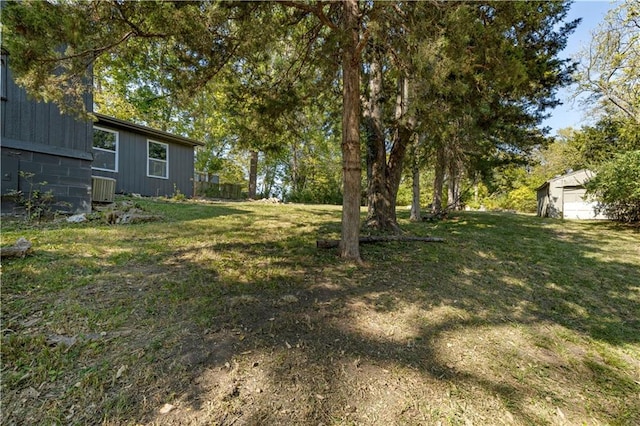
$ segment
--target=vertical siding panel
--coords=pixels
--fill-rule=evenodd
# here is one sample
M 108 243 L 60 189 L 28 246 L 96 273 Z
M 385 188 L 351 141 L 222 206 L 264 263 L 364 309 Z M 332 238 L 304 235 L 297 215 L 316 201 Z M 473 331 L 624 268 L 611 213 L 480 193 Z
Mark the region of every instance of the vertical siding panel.
M 130 137 L 128 132 L 124 131 L 120 131 L 120 144 L 121 154 L 120 158 L 121 162 L 119 165 L 119 178 L 121 182 L 121 187 L 123 191 L 128 193 L 136 191 L 131 187 L 128 181 L 131 179 L 131 175 L 130 164 L 132 160 L 131 142 Z
M 142 170 L 144 175 L 145 189 L 144 189 L 147 194 L 151 196 L 155 196 L 155 190 L 156 186 L 155 180 L 147 176 L 147 145 L 150 138 L 144 137 L 141 141 L 139 154 L 140 162 L 143 166 Z
M 64 130 L 62 125 L 66 118 L 60 115 L 58 107 L 53 104 L 45 104 L 39 103 L 40 110 L 38 115 L 45 125 L 42 130 L 42 137 L 47 145 L 58 146 L 68 148 L 72 148 L 66 144 L 64 140 Z
M 66 147 L 64 140 L 65 135 L 63 127 L 61 122 L 62 118 L 60 114 L 58 109 L 51 104 L 47 110 L 47 115 L 51 124 L 48 128 L 48 144 L 58 146 Z
M 23 90 L 19 91 L 18 101 L 16 106 L 19 108 L 18 125 L 17 139 L 27 141 L 33 141 L 31 134 L 32 124 L 30 123 L 31 119 L 30 109 L 31 106 L 29 102 L 27 102 L 27 93 Z
M 133 154 L 132 149 L 133 148 L 130 133 L 125 131 L 120 131 L 120 137 L 121 156 L 120 158 L 122 162 L 119 166 L 119 178 L 121 181 L 122 190 L 127 193 L 136 192 L 136 188 L 131 185 L 131 180 L 136 178 L 131 173 L 131 163 Z
M 142 135 L 131 133 L 131 147 L 132 151 L 131 160 L 129 167 L 130 184 L 134 187 L 136 192 L 145 195 L 149 195 L 147 188 L 146 166 L 144 168 L 144 159 L 146 155 L 146 137 Z
M 137 156 L 136 149 L 137 142 L 135 135 L 129 132 L 124 132 L 126 135 L 127 151 L 126 176 L 123 177 L 124 183 L 130 189 L 128 191 L 142 194 L 140 187 L 142 180 L 136 173 L 136 169 L 135 164 Z
M 11 138 L 11 131 L 9 128 L 9 124 L 11 120 L 11 113 L 7 111 L 9 110 L 11 105 L 9 100 L 9 89 L 7 89 L 7 101 L 1 101 L 2 115 L 1 117 L 2 121 L 1 120 L 0 136 L 3 138 Z
M 17 97 L 18 94 L 16 90 L 10 90 L 16 88 L 12 83 L 9 87 L 8 95 L 8 99 L 5 104 L 7 107 L 5 114 L 6 119 L 3 123 L 3 135 L 11 139 L 20 139 L 20 109 Z
M 136 192 L 135 188 L 131 186 L 130 181 L 135 178 L 131 174 L 131 164 L 133 152 L 132 151 L 132 141 L 129 132 L 125 131 L 120 131 L 120 144 L 121 154 L 120 158 L 121 162 L 119 165 L 119 178 L 121 181 L 121 187 L 123 191 L 129 193 Z
M 146 141 L 147 139 L 144 135 L 132 134 L 132 152 L 130 168 L 130 175 L 134 181 L 130 183 L 136 188 L 136 192 L 145 195 L 150 195 L 148 187 L 148 179 L 146 176 Z
M 32 141 L 44 145 L 50 145 L 48 134 L 50 128 L 49 123 L 48 105 L 46 105 L 41 102 L 37 102 L 36 101 L 31 120 L 27 125 L 33 128 L 33 137 Z
M 5 121 L 3 121 L 3 136 L 12 139 L 20 139 L 20 90 L 13 80 L 10 69 L 7 67 L 7 100 L 2 105 L 6 107 L 5 116 Z M 8 65 L 11 59 L 7 59 Z
M 191 181 L 190 179 L 192 174 L 189 169 L 188 165 L 193 163 L 189 161 L 189 153 L 191 149 L 189 147 L 180 145 L 174 145 L 171 147 L 174 154 L 175 159 L 173 162 L 172 169 L 174 173 L 174 177 L 172 180 L 184 195 L 191 195 Z
M 3 100 L 1 101 L 0 102 L 0 123 L 3 123 L 0 127 L 0 138 L 4 138 L 7 137 L 6 132 L 6 127 L 5 123 L 7 122 L 6 120 L 7 114 L 6 109 L 7 111 L 7 101 Z
M 85 142 L 84 149 L 85 152 L 92 153 L 93 135 L 93 122 L 90 121 L 85 124 L 84 129 L 84 138 Z
M 93 132 L 93 120 L 87 120 L 79 124 L 79 130 L 78 137 L 80 143 L 78 149 L 87 152 L 92 152 Z M 85 107 L 87 111 L 93 111 L 93 98 L 92 93 L 89 93 L 84 96 Z
M 87 122 L 77 120 L 72 116 L 62 116 L 57 106 L 42 102 L 37 102 L 14 82 L 9 69 L 6 76 L 6 101 L 2 101 L 2 137 L 8 139 L 41 145 L 32 150 L 25 143 L 25 149 L 20 149 L 20 164 L 24 170 L 36 173 L 35 181 L 48 181 L 48 186 L 60 200 L 72 203 L 71 211 L 87 211 L 90 207 L 90 197 L 88 192 L 91 182 L 90 160 L 83 159 L 83 153 L 90 152 L 91 141 Z M 71 149 L 81 152 L 70 151 L 61 153 L 51 149 L 55 147 Z M 79 133 L 76 129 L 83 129 Z
M 65 131 L 66 138 L 62 143 L 67 147 L 75 149 L 80 149 L 83 144 L 78 142 L 77 138 L 78 138 L 76 130 L 78 126 L 78 122 L 75 120 L 70 120 L 65 116 L 61 124 L 61 127 L 64 127 Z

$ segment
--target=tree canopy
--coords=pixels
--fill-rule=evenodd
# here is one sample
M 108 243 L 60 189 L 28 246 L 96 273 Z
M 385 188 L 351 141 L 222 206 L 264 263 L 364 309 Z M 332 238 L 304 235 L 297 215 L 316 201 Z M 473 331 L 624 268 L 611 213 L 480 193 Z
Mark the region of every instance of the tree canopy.
M 638 70 L 640 66 L 640 5 L 637 1 L 626 0 L 607 14 L 604 21 L 595 32 L 589 45 L 579 54 L 580 66 L 577 74 L 578 92 L 588 94 L 587 102 L 604 112 L 608 114 L 632 120 L 636 125 L 640 125 L 640 74 Z
M 396 200 L 407 155 L 432 157 L 437 169 L 446 177 L 451 191 L 464 174 L 482 174 L 497 162 L 511 161 L 546 141 L 536 127 L 556 101 L 556 88 L 568 83 L 572 63 L 557 57 L 578 21 L 564 23 L 568 2 L 361 2 L 354 0 L 339 2 L 242 2 L 174 1 L 124 2 L 113 0 L 44 2 L 27 0 L 3 5 L 3 44 L 12 56 L 12 68 L 20 83 L 41 100 L 57 102 L 65 112 L 82 113 L 82 95 L 92 90 L 92 76 L 96 74 L 96 102 L 99 107 L 154 126 L 205 140 L 208 149 L 198 155 L 198 165 L 211 172 L 224 166 L 219 157 L 237 147 L 268 153 L 270 167 L 288 172 L 282 180 L 301 195 L 320 180 L 336 186 L 335 173 L 319 173 L 310 158 L 320 156 L 325 167 L 335 167 L 335 147 L 339 133 L 342 176 L 338 191 L 313 190 L 326 199 L 342 198 L 343 216 L 341 252 L 344 257 L 358 260 L 361 188 L 361 140 L 366 141 L 369 215 L 379 223 L 394 225 Z

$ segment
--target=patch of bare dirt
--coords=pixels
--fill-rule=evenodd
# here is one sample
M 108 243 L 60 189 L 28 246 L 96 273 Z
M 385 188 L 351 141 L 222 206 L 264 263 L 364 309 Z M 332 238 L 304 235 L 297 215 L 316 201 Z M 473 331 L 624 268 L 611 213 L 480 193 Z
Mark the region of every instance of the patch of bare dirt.
M 453 302 L 427 303 L 421 291 L 399 280 L 393 287 L 366 278 L 366 270 L 339 282 L 312 270 L 302 284 L 258 292 L 221 287 L 222 291 L 205 300 L 208 306 L 192 305 L 199 288 L 180 288 L 181 299 L 165 289 L 166 285 L 179 286 L 180 264 L 138 270 L 136 265 L 119 267 L 117 280 L 105 273 L 104 280 L 60 294 L 59 302 L 71 299 L 89 309 L 117 305 L 127 312 L 126 320 L 93 341 L 85 339 L 74 346 L 82 351 L 76 371 L 99 371 L 101 395 L 78 396 L 67 409 L 69 423 L 81 423 L 99 419 L 98 404 L 109 407 L 111 417 L 102 419 L 104 424 L 192 425 L 282 425 L 299 424 L 407 425 L 564 424 L 599 423 L 582 404 L 590 385 L 583 380 L 591 374 L 586 359 L 607 368 L 603 360 L 583 352 L 581 345 L 562 339 L 562 326 L 523 327 L 509 320 L 497 319 L 481 309 L 474 314 Z M 27 423 L 37 424 L 28 406 L 36 401 L 44 407 L 66 392 L 82 388 L 88 372 L 57 381 L 3 396 L 4 409 L 27 416 Z M 28 333 L 47 333 L 58 327 L 68 336 L 77 336 L 91 327 L 70 320 L 59 326 L 45 322 L 42 308 L 19 320 Z M 90 344 L 96 345 L 104 353 L 98 362 Z M 7 416 L 8 424 L 19 424 L 17 414 Z M 606 407 L 613 418 L 620 407 Z M 537 336 L 547 336 L 543 343 L 536 343 Z

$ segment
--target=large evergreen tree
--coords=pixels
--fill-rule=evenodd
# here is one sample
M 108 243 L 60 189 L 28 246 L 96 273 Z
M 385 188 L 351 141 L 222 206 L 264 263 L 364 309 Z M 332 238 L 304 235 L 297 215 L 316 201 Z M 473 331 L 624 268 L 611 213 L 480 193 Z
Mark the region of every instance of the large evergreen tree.
M 20 83 L 39 98 L 58 103 L 65 111 L 76 112 L 82 109 L 81 95 L 90 89 L 91 70 L 97 60 L 111 67 L 114 81 L 130 85 L 130 104 L 147 115 L 150 125 L 159 122 L 178 128 L 185 117 L 176 112 L 212 88 L 212 82 L 223 84 L 228 111 L 235 111 L 234 131 L 252 150 L 278 149 L 286 144 L 292 117 L 316 96 L 309 87 L 330 90 L 330 81 L 342 80 L 342 171 L 343 209 L 341 255 L 359 261 L 361 161 L 360 156 L 361 76 L 367 87 L 364 124 L 367 130 L 369 219 L 379 227 L 397 229 L 395 203 L 405 155 L 418 130 L 428 135 L 422 141 L 441 141 L 449 177 L 460 173 L 452 159 L 464 159 L 470 151 L 485 155 L 495 147 L 522 146 L 546 108 L 555 104 L 554 89 L 566 81 L 569 64 L 556 58 L 575 22 L 559 27 L 568 6 L 563 2 L 499 2 L 486 4 L 473 2 L 322 2 L 183 2 L 179 1 L 127 2 L 108 0 L 88 1 L 8 2 L 3 12 L 4 44 L 12 56 L 12 65 Z M 131 74 L 122 75 L 122 69 L 137 70 Z M 199 116 L 208 113 L 200 104 Z
M 537 128 L 547 110 L 558 103 L 555 94 L 558 87 L 568 83 L 573 64 L 557 57 L 578 22 L 563 23 L 569 5 L 563 2 L 451 2 L 436 7 L 428 3 L 403 3 L 374 7 L 375 15 L 386 17 L 373 29 L 366 57 L 367 97 L 365 112 L 368 170 L 369 223 L 379 228 L 398 230 L 395 214 L 395 204 L 405 155 L 416 131 L 426 134 L 421 140 L 433 145 L 436 171 L 434 203 L 438 210 L 446 176 L 450 203 L 459 202 L 460 180 L 465 169 L 489 168 L 483 162 L 518 158 L 530 148 L 545 141 Z

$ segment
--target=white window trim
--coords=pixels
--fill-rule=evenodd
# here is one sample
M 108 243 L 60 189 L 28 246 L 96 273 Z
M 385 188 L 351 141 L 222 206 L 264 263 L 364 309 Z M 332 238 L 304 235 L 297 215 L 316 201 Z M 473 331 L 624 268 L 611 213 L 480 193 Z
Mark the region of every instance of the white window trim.
M 146 161 L 147 173 L 147 177 L 168 180 L 169 178 L 169 144 L 149 139 L 147 141 L 147 157 Z M 155 143 L 166 146 L 166 160 L 162 160 L 149 157 L 149 151 L 150 143 Z M 165 162 L 166 166 L 166 176 L 159 176 L 150 174 L 149 165 L 149 160 L 152 160 L 161 162 Z
M 92 149 L 94 149 L 110 153 L 114 153 L 115 157 L 115 170 L 91 166 L 93 170 L 96 170 L 109 172 L 113 172 L 117 173 L 119 169 L 119 132 L 104 128 L 96 126 L 94 126 L 93 130 L 99 130 L 115 134 L 115 151 L 107 150 L 106 149 L 93 147 L 93 140 L 92 143 Z

